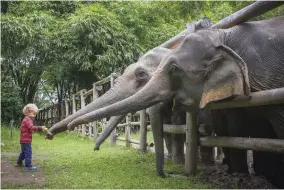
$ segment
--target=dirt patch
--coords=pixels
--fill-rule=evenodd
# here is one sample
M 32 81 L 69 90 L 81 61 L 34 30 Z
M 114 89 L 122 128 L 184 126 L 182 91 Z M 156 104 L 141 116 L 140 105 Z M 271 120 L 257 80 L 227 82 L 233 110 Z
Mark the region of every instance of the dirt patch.
M 40 164 L 33 160 L 33 164 L 39 167 L 37 171 L 24 171 L 24 167 L 16 167 L 15 165 L 15 161 L 13 161 L 8 157 L 13 157 L 18 158 L 16 157 L 20 154 L 18 153 L 4 152 L 1 152 L 1 184 L 21 185 L 30 184 L 44 184 L 45 181 L 43 173 L 39 165 Z M 34 156 L 35 158 L 38 157 L 38 158 L 43 156 Z
M 204 165 L 200 163 L 198 168 L 202 171 L 198 179 L 199 184 L 200 183 L 207 183 L 211 184 L 214 188 L 230 189 L 234 188 L 241 189 L 273 189 L 277 188 L 275 187 L 267 180 L 263 177 L 259 176 L 255 176 L 254 174 L 244 174 L 236 173 L 230 174 L 226 172 L 228 168 L 226 165 L 217 164 L 213 165 Z
M 220 189 L 233 189 L 231 188 L 238 189 L 276 189 L 276 187 L 271 184 L 267 179 L 261 176 L 255 176 L 254 173 L 252 164 L 252 151 L 248 151 L 248 155 L 247 160 L 248 164 L 249 174 L 244 174 L 236 173 L 230 174 L 227 172 L 228 168 L 227 165 L 223 165 L 221 164 L 223 157 L 222 155 L 214 164 L 204 164 L 199 161 L 198 164 L 198 169 L 202 171 L 198 176 L 195 182 L 205 184 L 211 184 L 213 188 Z M 181 175 L 170 174 L 171 177 L 176 177 L 181 178 L 179 177 L 185 178 Z M 164 150 L 165 155 L 165 159 L 168 159 L 167 150 L 164 144 L 165 149 Z M 154 147 L 148 147 L 147 150 L 154 153 Z M 133 148 L 138 148 L 138 145 L 132 144 Z

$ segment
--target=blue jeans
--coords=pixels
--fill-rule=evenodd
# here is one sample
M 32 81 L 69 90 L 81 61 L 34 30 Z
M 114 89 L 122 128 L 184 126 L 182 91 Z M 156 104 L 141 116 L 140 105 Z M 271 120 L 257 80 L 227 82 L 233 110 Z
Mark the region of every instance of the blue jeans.
M 31 144 L 21 144 L 21 152 L 18 159 L 17 164 L 20 165 L 22 164 L 23 160 L 25 160 L 25 167 L 31 167 L 32 153 L 32 149 Z

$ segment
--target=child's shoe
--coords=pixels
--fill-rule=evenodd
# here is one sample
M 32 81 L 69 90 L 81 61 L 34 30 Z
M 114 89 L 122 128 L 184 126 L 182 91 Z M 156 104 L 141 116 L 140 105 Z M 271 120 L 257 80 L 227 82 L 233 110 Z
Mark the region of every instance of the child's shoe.
M 22 167 L 24 165 L 22 164 L 18 164 L 18 163 L 14 166 L 17 167 Z
M 25 167 L 24 170 L 27 171 L 33 171 L 37 170 L 37 167 L 35 166 L 31 166 L 29 167 Z

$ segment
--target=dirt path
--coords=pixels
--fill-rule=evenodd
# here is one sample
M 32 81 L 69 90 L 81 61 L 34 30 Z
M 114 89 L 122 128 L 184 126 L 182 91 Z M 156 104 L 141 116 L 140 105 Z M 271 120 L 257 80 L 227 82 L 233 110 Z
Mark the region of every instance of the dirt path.
M 40 168 L 39 164 L 35 160 L 33 163 L 34 165 L 39 166 L 39 170 L 37 171 L 24 171 L 23 167 L 15 167 L 15 161 L 12 161 L 11 157 L 13 157 L 13 160 L 15 160 L 17 157 L 19 153 L 7 152 L 1 152 L 1 185 L 6 184 L 17 185 L 34 184 L 43 185 L 45 182 L 44 176 L 42 171 Z M 36 156 L 35 154 L 35 158 L 38 158 L 43 156 Z

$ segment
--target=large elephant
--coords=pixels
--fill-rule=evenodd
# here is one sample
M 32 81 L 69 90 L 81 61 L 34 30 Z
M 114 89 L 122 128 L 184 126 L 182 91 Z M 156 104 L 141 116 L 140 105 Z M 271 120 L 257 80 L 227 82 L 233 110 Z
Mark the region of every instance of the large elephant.
M 245 23 L 232 28 L 223 30 L 219 29 L 204 29 L 187 36 L 178 47 L 166 56 L 159 65 L 149 82 L 134 95 L 121 101 L 79 117 L 74 120 L 67 126 L 71 128 L 80 124 L 88 122 L 111 115 L 123 114 L 134 111 L 141 110 L 171 98 L 177 96 L 187 108 L 188 112 L 204 108 L 211 102 L 226 100 L 236 96 L 249 96 L 251 92 L 284 87 L 284 51 L 284 16 L 266 20 Z M 232 128 L 235 135 L 256 137 L 255 136 L 284 138 L 284 104 L 278 105 L 261 106 L 259 109 L 251 108 L 246 108 L 226 109 L 230 112 L 225 112 L 225 117 L 227 117 L 227 127 Z M 275 135 L 265 134 L 265 131 L 258 135 L 259 130 L 249 130 L 250 126 L 246 129 L 242 130 L 244 119 L 237 120 L 242 117 L 245 112 L 249 116 L 254 114 L 253 122 L 257 122 L 258 119 L 265 120 L 267 124 L 264 128 L 271 126 L 268 131 L 272 131 Z M 278 177 L 283 178 L 283 175 L 279 173 Z M 282 161 L 278 161 L 279 168 Z
M 161 60 L 170 50 L 166 48 L 155 48 L 147 52 L 144 56 L 142 56 L 137 62 L 130 65 L 126 68 L 122 76 L 118 77 L 115 81 L 114 86 L 102 96 L 97 99 L 93 102 L 87 105 L 83 108 L 52 126 L 49 130 L 47 134 L 47 139 L 52 139 L 56 134 L 67 130 L 67 124 L 71 122 L 74 119 L 89 112 L 114 103 L 127 98 L 132 95 L 145 85 L 149 80 L 156 69 Z M 115 117 L 117 118 L 112 120 L 116 122 L 120 119 L 124 117 L 123 116 L 119 117 Z

